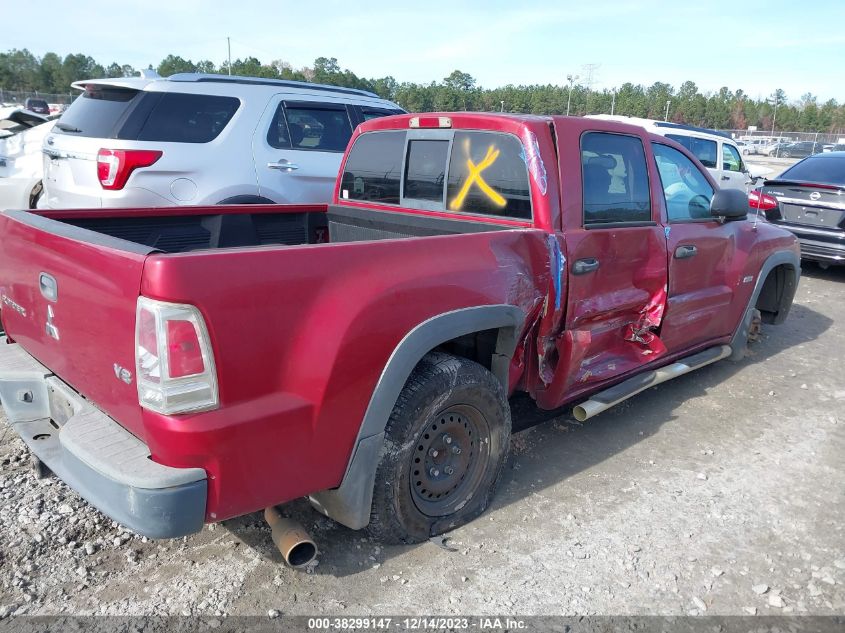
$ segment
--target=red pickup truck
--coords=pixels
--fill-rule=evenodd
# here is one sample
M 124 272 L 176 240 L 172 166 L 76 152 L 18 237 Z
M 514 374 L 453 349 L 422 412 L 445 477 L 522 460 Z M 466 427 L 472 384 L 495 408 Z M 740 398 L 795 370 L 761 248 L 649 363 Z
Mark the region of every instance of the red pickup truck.
M 360 125 L 349 143 L 331 205 L 253 206 L 21 211 L 0 213 L 0 302 L 9 344 L 0 345 L 0 395 L 8 420 L 42 462 L 108 516 L 150 537 L 175 537 L 200 530 L 203 525 L 307 496 L 321 512 L 354 529 L 366 527 L 385 542 L 415 542 L 458 526 L 481 513 L 489 502 L 507 454 L 511 425 L 508 397 L 521 390 L 545 410 L 573 404 L 576 417 L 588 417 L 656 383 L 726 357 L 740 358 L 756 321 L 781 323 L 790 307 L 801 272 L 796 237 L 764 221 L 745 218 L 749 204 L 742 193 L 721 190 L 684 147 L 632 125 L 591 119 L 463 113 L 383 117 Z

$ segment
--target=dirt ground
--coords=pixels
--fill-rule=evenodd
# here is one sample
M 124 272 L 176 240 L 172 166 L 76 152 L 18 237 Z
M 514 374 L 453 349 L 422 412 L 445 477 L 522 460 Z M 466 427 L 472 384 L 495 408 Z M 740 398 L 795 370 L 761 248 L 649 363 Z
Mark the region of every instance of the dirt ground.
M 537 416 L 521 407 L 516 413 L 512 456 L 494 505 L 477 521 L 450 534 L 445 548 L 432 542 L 412 547 L 383 547 L 320 516 L 302 501 L 286 508 L 310 529 L 320 548 L 319 564 L 305 572 L 288 569 L 282 563 L 259 514 L 227 522 L 180 541 L 146 542 L 111 524 L 57 480 L 36 480 L 28 468 L 24 445 L 0 422 L 0 618 L 9 614 L 189 614 L 200 615 L 337 614 L 695 614 L 845 614 L 845 384 L 842 371 L 845 352 L 845 269 L 824 271 L 807 264 L 793 309 L 785 325 L 767 327 L 752 356 L 739 364 L 724 361 L 648 391 L 580 426 L 567 416 L 534 425 Z

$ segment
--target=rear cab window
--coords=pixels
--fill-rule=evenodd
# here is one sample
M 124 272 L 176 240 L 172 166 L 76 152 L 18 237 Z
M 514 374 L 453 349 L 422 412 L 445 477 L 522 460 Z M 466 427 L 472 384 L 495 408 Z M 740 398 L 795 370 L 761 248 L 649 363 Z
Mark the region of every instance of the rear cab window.
M 358 137 L 347 158 L 341 179 L 340 200 L 373 201 L 416 209 L 524 220 L 532 220 L 531 188 L 522 144 L 515 136 L 502 132 L 453 130 L 371 131 Z
M 398 205 L 400 201 L 403 155 L 406 142 L 407 132 L 403 130 L 369 133 L 359 136 L 347 158 L 342 176 L 340 198 L 345 199 L 376 202 L 376 203 Z

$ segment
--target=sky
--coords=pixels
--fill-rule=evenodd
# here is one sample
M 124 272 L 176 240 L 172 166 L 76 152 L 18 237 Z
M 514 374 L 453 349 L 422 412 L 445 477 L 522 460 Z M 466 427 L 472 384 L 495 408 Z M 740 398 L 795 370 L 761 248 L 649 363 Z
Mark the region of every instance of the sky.
M 127 0 L 107 2 L 88 0 L 43 0 L 38 4 L 48 19 L 18 20 L 15 31 L 3 29 L 0 50 L 23 47 L 40 56 L 47 52 L 88 54 L 104 65 L 115 62 L 140 68 L 158 64 L 169 53 L 193 60 L 209 59 L 219 64 L 227 58 L 227 37 L 231 37 L 232 59 L 254 56 L 266 63 L 281 58 L 296 68 L 312 65 L 316 56 L 336 57 L 341 65 L 364 77 L 392 76 L 399 81 L 438 82 L 456 69 L 471 74 L 483 88 L 514 84 L 565 84 L 568 73 L 586 78 L 586 65 L 593 64 L 593 88 L 600 90 L 630 82 L 648 85 L 660 80 L 678 88 L 683 81 L 693 80 L 703 92 L 742 88 L 751 98 L 764 98 L 780 87 L 791 101 L 810 91 L 822 101 L 832 98 L 845 103 L 845 0 L 707 0 L 695 2 L 656 0 L 545 0 L 427 1 L 404 6 L 401 2 L 296 1 Z

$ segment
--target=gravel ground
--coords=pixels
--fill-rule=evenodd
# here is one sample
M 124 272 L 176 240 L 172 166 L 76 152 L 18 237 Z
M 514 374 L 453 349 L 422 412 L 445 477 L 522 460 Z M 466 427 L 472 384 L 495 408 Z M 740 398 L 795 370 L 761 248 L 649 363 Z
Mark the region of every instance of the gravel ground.
M 0 618 L 9 614 L 258 615 L 443 613 L 448 614 L 808 614 L 845 614 L 845 467 L 845 385 L 841 379 L 845 352 L 845 319 L 845 269 L 824 271 L 808 264 L 791 316 L 783 326 L 767 328 L 751 357 L 738 364 L 722 362 L 653 389 L 580 426 L 566 416 L 538 424 L 536 412 L 517 407 L 513 455 L 493 507 L 477 521 L 450 534 L 444 544 L 429 542 L 415 547 L 382 547 L 356 532 L 337 526 L 300 501 L 284 508 L 310 528 L 321 549 L 319 563 L 300 573 L 286 568 L 270 542 L 268 529 L 259 514 L 228 521 L 183 540 L 154 542 L 133 535 L 99 514 L 57 479 L 35 479 L 24 446 L 2 421 L 0 430 Z

